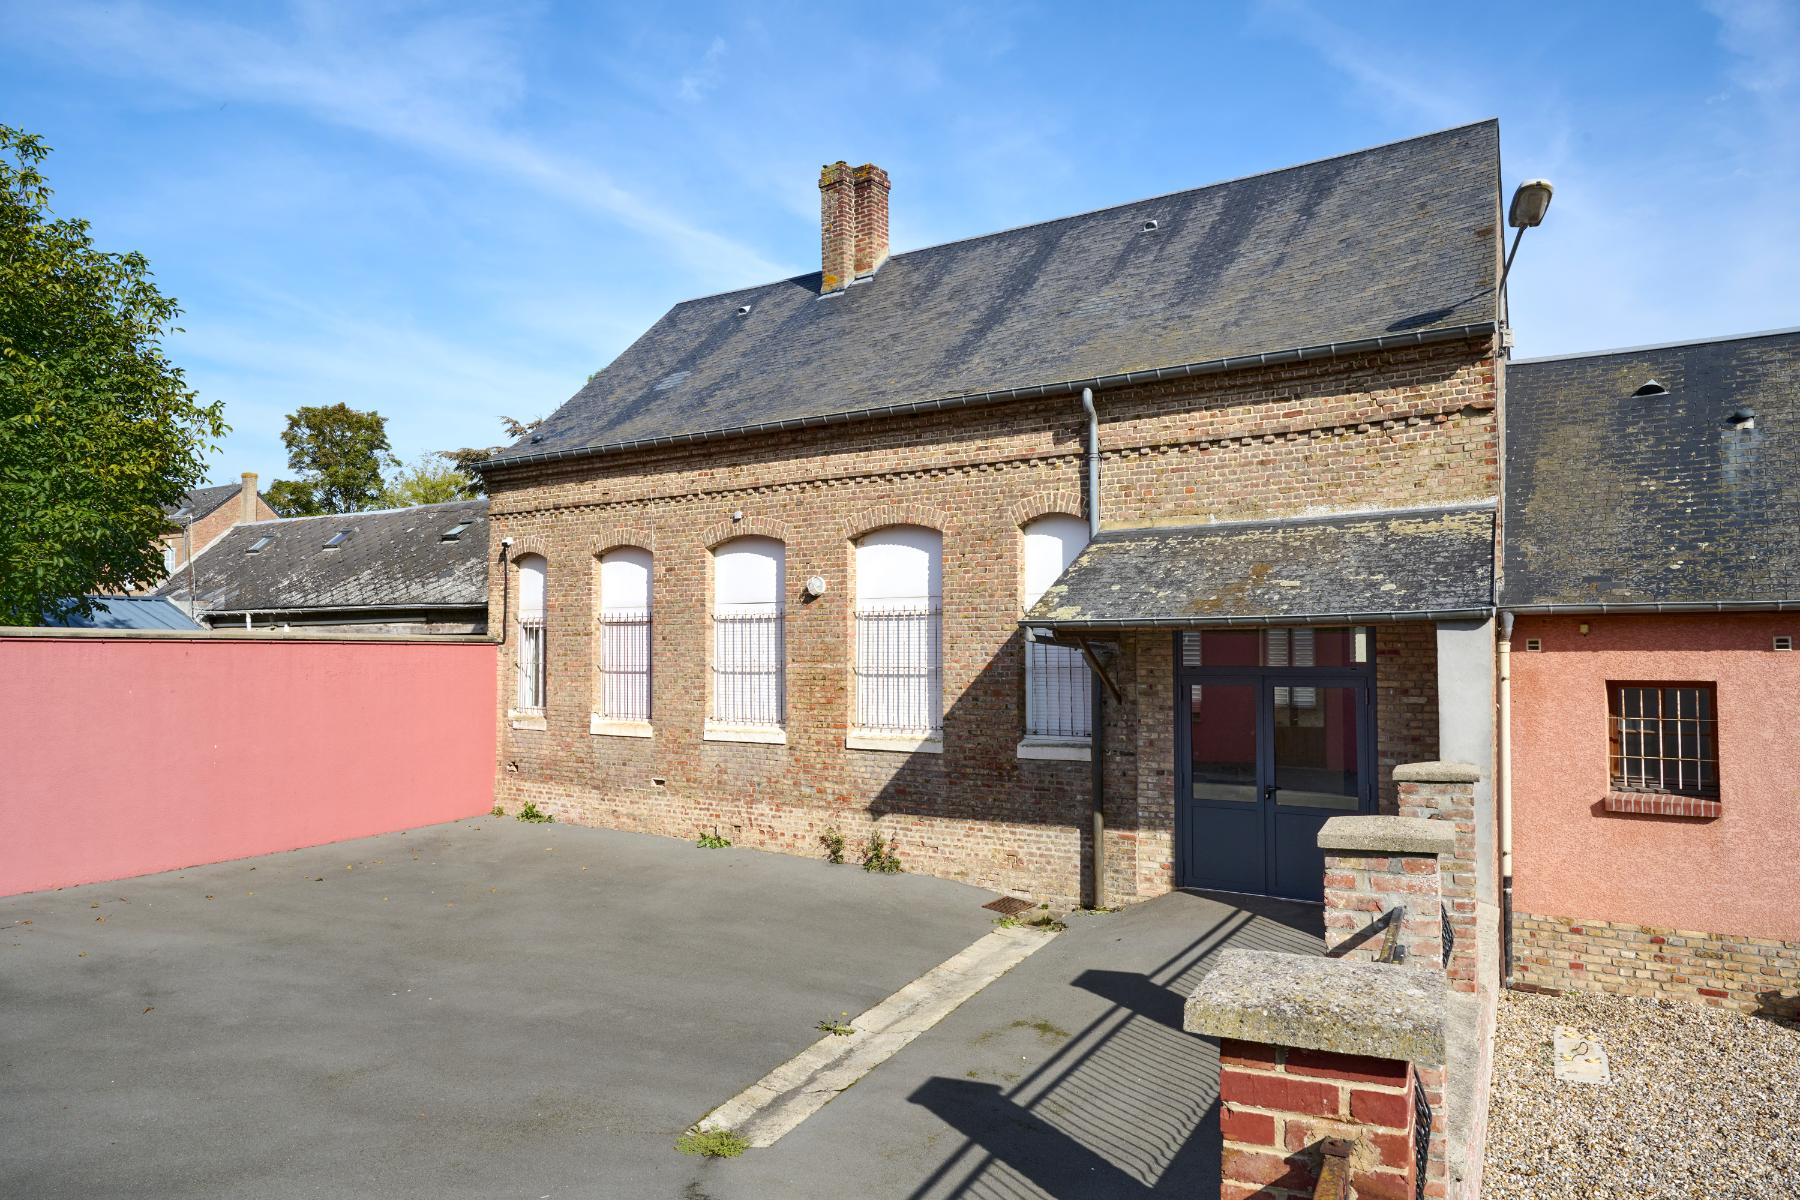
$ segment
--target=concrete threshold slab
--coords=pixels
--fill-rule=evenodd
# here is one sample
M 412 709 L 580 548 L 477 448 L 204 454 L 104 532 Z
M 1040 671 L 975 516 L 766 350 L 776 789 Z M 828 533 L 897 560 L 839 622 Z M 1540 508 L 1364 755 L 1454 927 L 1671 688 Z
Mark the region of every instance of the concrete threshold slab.
M 849 1022 L 856 1032 L 848 1037 L 828 1034 L 707 1115 L 694 1127 L 699 1130 L 734 1130 L 754 1148 L 768 1148 L 835 1097 L 1057 935 L 1021 927 L 996 929 Z

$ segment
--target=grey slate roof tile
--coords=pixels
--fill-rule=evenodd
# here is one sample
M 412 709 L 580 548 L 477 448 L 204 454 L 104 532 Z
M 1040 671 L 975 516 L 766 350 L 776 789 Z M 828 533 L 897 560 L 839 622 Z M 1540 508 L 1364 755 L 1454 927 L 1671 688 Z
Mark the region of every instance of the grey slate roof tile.
M 241 482 L 191 489 L 181 504 L 174 506 L 165 506 L 165 514 L 172 517 L 179 513 L 184 521 L 190 518 L 197 521 L 211 513 L 240 492 L 242 486 Z
M 1488 121 L 1318 162 L 893 256 L 873 278 L 821 299 L 818 273 L 678 304 L 530 435 L 486 464 L 486 470 L 520 458 L 800 420 L 1398 334 L 1427 333 L 1494 321 L 1498 208 L 1498 125 Z
M 1502 594 L 1505 606 L 1743 603 L 1800 599 L 1800 330 L 1511 364 L 1507 375 L 1506 530 Z M 1666 395 L 1633 396 L 1651 378 L 1668 388 Z M 1734 423 L 1732 413 L 1754 409 L 1754 423 Z
M 1474 613 L 1492 606 L 1494 506 L 1487 504 L 1183 527 L 1156 527 L 1103 531 L 1076 559 L 1025 618 L 1027 624 L 1057 627 L 1119 627 L 1300 620 L 1325 617 L 1373 619 L 1415 613 Z
M 194 594 L 211 612 L 255 612 L 331 608 L 486 606 L 487 599 L 488 501 L 480 499 L 408 508 L 240 524 L 193 561 Z M 158 590 L 158 596 L 187 596 L 190 572 L 183 568 Z M 340 548 L 324 550 L 324 543 L 342 529 L 352 534 Z M 470 526 L 455 541 L 443 541 L 444 532 L 465 520 Z M 249 554 L 249 547 L 264 536 L 272 539 L 264 549 Z

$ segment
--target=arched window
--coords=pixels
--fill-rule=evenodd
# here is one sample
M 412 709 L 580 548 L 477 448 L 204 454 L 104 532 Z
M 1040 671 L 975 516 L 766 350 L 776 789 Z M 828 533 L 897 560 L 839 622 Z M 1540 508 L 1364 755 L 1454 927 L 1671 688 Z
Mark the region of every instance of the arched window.
M 541 555 L 529 554 L 520 558 L 517 564 L 519 585 L 517 666 L 518 670 L 517 708 L 524 712 L 541 713 L 545 707 L 546 687 L 545 666 L 546 561 Z
M 1078 649 L 1034 642 L 1027 630 L 1025 647 L 1026 709 L 1026 733 L 1027 737 L 1086 738 L 1091 736 L 1091 673 Z M 1023 528 L 1023 606 L 1028 612 L 1088 543 L 1088 525 L 1083 519 L 1065 515 L 1050 515 L 1029 522 Z
M 903 526 L 876 531 L 860 539 L 855 550 L 856 729 L 875 735 L 933 737 L 942 735 L 941 594 L 941 534 L 927 528 Z
M 600 677 L 599 713 L 604 719 L 620 721 L 649 722 L 651 711 L 651 554 L 643 549 L 628 547 L 609 551 L 600 557 L 599 669 Z
M 784 545 L 774 538 L 746 536 L 725 543 L 714 551 L 713 606 L 713 720 L 722 725 L 780 728 L 784 714 L 784 639 L 783 635 Z

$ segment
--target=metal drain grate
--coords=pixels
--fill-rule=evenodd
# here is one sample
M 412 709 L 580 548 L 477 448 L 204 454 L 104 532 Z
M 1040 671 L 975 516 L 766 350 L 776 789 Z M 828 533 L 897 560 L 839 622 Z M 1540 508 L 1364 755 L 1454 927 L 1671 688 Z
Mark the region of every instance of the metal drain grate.
M 1017 916 L 1036 907 L 1031 901 L 1016 897 L 1001 897 L 982 906 L 985 909 L 994 911 L 1006 916 Z

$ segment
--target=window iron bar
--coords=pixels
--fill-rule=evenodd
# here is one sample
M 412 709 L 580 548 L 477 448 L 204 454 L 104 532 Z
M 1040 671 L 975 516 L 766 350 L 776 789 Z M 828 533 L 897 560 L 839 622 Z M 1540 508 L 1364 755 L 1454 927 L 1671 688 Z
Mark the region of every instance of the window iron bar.
M 941 607 L 934 603 L 915 607 L 859 610 L 855 615 L 856 650 L 854 671 L 856 686 L 855 726 L 860 729 L 884 733 L 932 736 L 942 733 L 942 656 Z
M 784 614 L 780 607 L 716 611 L 713 615 L 712 718 L 721 724 L 780 727 L 785 713 L 785 669 Z
M 545 658 L 545 625 L 542 617 L 521 617 L 519 622 L 517 707 L 522 710 L 536 712 L 544 710 L 546 701 Z
M 1025 645 L 1026 686 L 1026 733 L 1035 736 L 1078 738 L 1091 737 L 1091 697 L 1092 673 L 1079 649 L 1040 643 L 1027 631 Z
M 625 610 L 603 610 L 599 618 L 600 632 L 601 715 L 610 720 L 649 722 L 651 709 L 651 615 L 648 609 Z

